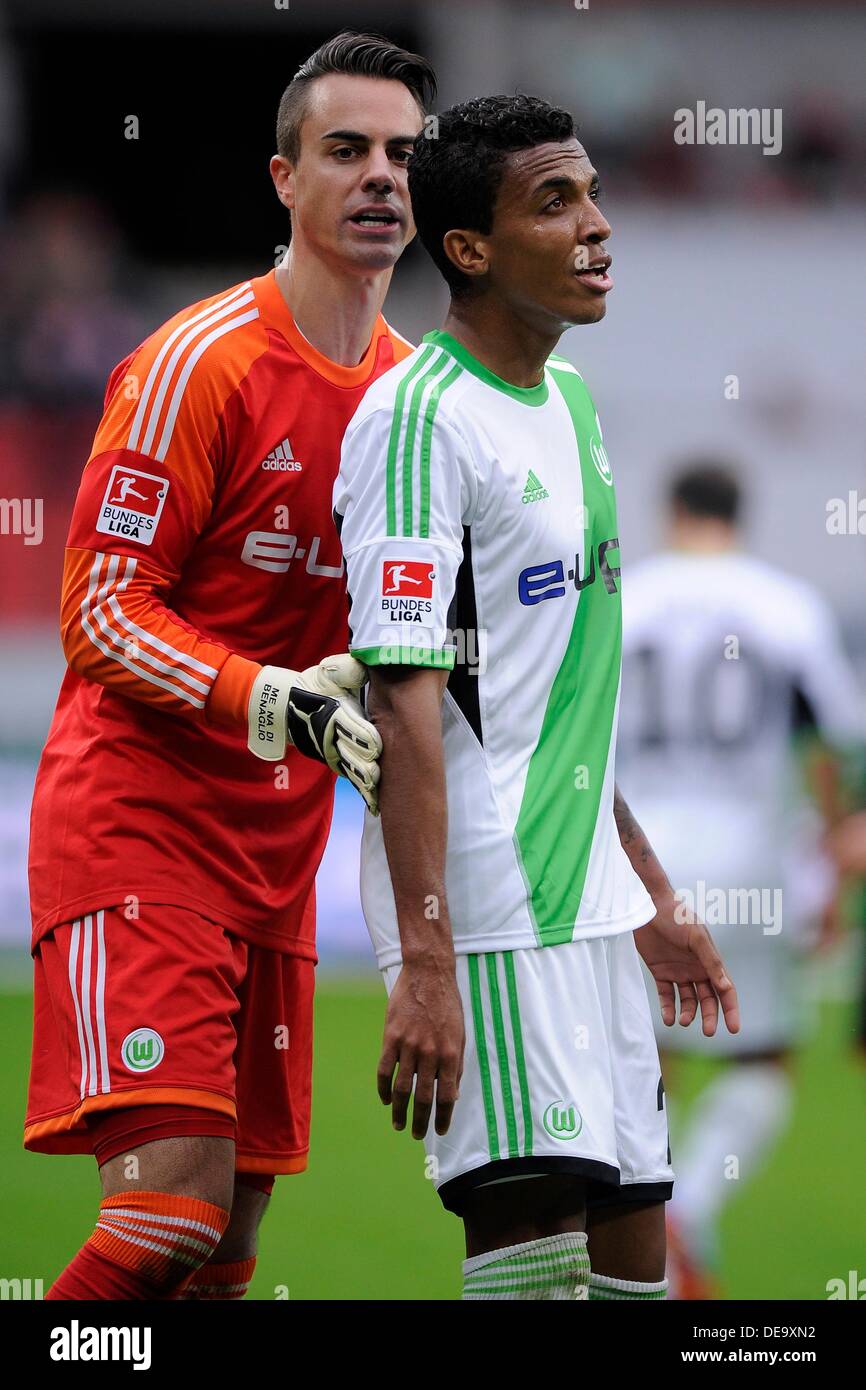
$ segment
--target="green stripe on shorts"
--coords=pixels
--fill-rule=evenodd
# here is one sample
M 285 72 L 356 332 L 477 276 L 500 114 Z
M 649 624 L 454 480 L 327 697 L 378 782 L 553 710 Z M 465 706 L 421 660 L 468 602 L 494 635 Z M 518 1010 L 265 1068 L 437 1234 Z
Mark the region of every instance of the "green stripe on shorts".
M 497 1053 L 508 1144 L 508 1157 L 519 1156 L 516 1124 L 506 1039 L 497 972 L 496 953 L 488 953 L 486 957 L 486 966 L 491 1005 L 491 1010 Z
M 524 1125 L 524 1156 L 531 1156 L 533 1147 L 533 1132 L 531 1107 L 519 1007 L 515 966 L 512 951 L 502 953 L 504 964 L 518 1078 Z
M 467 958 L 470 986 L 470 995 L 475 1038 L 488 1136 L 488 1147 L 491 1160 L 498 1160 L 500 1156 L 497 1125 L 486 1042 L 482 1000 L 481 995 L 478 955 L 469 954 Z

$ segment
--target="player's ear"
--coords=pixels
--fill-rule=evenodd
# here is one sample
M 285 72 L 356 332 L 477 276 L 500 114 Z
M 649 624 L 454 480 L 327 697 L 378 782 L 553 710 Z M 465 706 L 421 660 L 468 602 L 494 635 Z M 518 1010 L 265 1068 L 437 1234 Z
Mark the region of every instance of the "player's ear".
M 289 210 L 293 209 L 295 200 L 294 187 L 294 168 L 283 156 L 275 155 L 270 159 L 269 170 L 280 202 Z
M 490 267 L 487 242 L 479 234 L 463 230 L 449 230 L 443 238 L 443 246 L 447 256 L 462 273 L 473 278 L 487 274 Z

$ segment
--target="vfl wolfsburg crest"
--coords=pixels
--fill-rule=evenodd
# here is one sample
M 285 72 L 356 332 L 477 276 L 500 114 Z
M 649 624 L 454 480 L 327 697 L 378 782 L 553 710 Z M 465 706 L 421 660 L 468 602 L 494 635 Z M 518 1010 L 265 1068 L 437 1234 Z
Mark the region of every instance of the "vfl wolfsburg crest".
M 590 441 L 590 453 L 597 471 L 602 479 L 608 486 L 612 486 L 612 471 L 605 447 L 600 438 L 593 436 Z
M 546 1109 L 543 1116 L 543 1125 L 547 1133 L 552 1137 L 558 1140 L 571 1140 L 578 1136 L 582 1128 L 582 1116 L 575 1105 L 562 1102 L 553 1102 Z
M 148 1028 L 139 1028 L 128 1034 L 121 1046 L 121 1056 L 124 1066 L 132 1072 L 144 1072 L 154 1069 L 163 1059 L 165 1048 L 162 1038 L 155 1030 Z

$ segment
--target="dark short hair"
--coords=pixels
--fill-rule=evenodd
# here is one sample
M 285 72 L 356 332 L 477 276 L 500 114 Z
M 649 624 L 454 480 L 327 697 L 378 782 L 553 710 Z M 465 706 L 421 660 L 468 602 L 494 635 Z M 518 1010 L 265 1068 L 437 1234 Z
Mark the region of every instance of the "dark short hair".
M 307 112 L 307 98 L 311 84 L 319 78 L 334 73 L 395 80 L 403 83 L 415 99 L 423 115 L 435 98 L 436 78 L 431 64 L 420 55 L 407 51 L 378 34 L 343 31 L 319 47 L 301 66 L 284 91 L 279 106 L 276 130 L 277 152 L 291 163 L 297 163 L 300 151 L 300 129 Z
M 733 524 L 739 519 L 742 502 L 741 487 L 733 470 L 726 464 L 707 459 L 693 463 L 678 473 L 670 484 L 669 501 L 672 506 L 692 516 L 717 519 Z
M 451 107 L 437 116 L 438 130 L 422 131 L 415 141 L 409 164 L 409 188 L 418 236 L 449 285 L 453 298 L 464 295 L 474 288 L 473 282 L 454 265 L 443 248 L 443 236 L 452 229 L 465 228 L 488 234 L 492 229 L 495 204 L 508 153 L 550 142 L 563 142 L 575 137 L 574 119 L 568 112 L 532 95 L 478 97 Z

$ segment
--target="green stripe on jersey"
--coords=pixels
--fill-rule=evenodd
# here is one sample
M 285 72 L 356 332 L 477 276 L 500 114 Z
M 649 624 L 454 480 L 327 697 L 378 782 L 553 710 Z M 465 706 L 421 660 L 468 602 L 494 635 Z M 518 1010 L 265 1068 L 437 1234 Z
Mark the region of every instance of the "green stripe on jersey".
M 423 351 L 402 378 L 396 392 L 388 448 L 386 466 L 386 490 L 387 534 L 391 536 L 397 535 L 396 516 L 396 463 L 402 426 L 404 402 L 409 384 L 424 368 L 436 350 L 430 345 Z
M 451 335 L 443 330 L 436 330 L 424 335 L 423 339 L 424 343 L 434 343 L 448 351 L 455 360 L 473 376 L 509 396 L 520 403 L 536 407 L 546 404 L 549 396 L 549 389 L 546 375 L 538 385 L 525 388 L 517 387 L 497 376 L 480 362 L 468 349 Z
M 570 411 L 580 459 L 585 517 L 588 521 L 581 558 L 584 576 L 595 566 L 595 580 L 579 591 L 573 625 L 562 661 L 551 687 L 538 739 L 530 760 L 515 829 L 515 839 L 529 893 L 529 904 L 542 946 L 571 941 L 581 904 L 609 756 L 621 665 L 621 602 L 618 582 L 611 576 L 606 583 L 598 556 L 598 544 L 617 537 L 615 493 L 599 474 L 590 445 L 598 426 L 591 398 L 578 374 L 556 370 L 550 375 Z M 608 563 L 614 568 L 619 552 L 611 547 Z
M 425 390 L 448 363 L 450 359 L 446 353 L 440 352 L 425 373 L 416 380 L 410 398 L 403 449 L 402 485 L 403 503 L 403 535 L 409 536 L 413 535 L 413 465 L 415 442 L 419 412 Z M 429 399 L 425 413 L 429 408 Z
M 442 394 L 462 374 L 462 369 L 449 352 L 431 345 L 424 348 L 400 381 L 395 394 L 386 461 L 386 527 L 388 536 L 429 536 L 430 462 L 434 422 Z M 417 528 L 415 523 L 414 500 L 416 465 L 419 476 L 419 518 Z M 397 486 L 399 472 L 402 500 L 401 517 L 398 525 Z
M 447 375 L 435 385 L 429 398 L 422 428 L 420 452 L 420 512 L 419 535 L 424 538 L 429 537 L 430 479 L 430 458 L 434 420 L 441 396 L 446 389 L 461 375 L 462 369 L 458 363 L 454 363 Z

